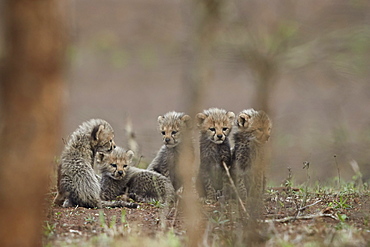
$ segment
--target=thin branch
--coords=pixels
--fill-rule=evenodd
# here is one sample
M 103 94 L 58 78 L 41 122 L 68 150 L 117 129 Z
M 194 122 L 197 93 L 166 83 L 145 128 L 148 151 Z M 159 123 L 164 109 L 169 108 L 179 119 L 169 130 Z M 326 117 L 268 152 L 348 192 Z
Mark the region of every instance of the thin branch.
M 298 209 L 298 211 L 302 211 L 309 207 L 313 206 L 322 201 L 323 200 L 319 200 L 309 205 L 307 205 Z
M 322 217 L 329 217 L 335 220 L 339 220 L 337 217 L 331 214 L 326 214 L 320 213 L 318 214 L 317 214 L 301 216 L 295 217 L 297 216 L 289 216 L 284 218 L 278 219 L 264 220 L 263 222 L 267 223 L 270 222 L 286 223 L 287 222 L 297 220 L 307 220 Z
M 171 223 L 171 226 L 174 227 L 175 225 L 176 220 L 177 216 L 178 209 L 179 199 L 178 197 L 177 199 L 174 206 L 175 209 L 173 219 Z
M 231 177 L 229 170 L 225 162 L 222 162 L 224 168 L 228 177 L 232 187 L 235 193 L 242 208 L 245 213 L 247 212 L 247 211 L 244 205 L 242 200 L 241 199 L 236 187 L 232 178 Z

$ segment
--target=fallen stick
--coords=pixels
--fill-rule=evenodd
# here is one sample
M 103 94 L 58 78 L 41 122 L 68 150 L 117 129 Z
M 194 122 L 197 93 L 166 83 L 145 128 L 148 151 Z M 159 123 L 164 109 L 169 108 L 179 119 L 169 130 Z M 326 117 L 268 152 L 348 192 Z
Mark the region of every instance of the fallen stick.
M 267 223 L 272 222 L 284 223 L 295 220 L 307 220 L 322 217 L 329 217 L 336 220 L 340 220 L 337 217 L 331 214 L 326 214 L 320 213 L 318 214 L 311 215 L 299 216 L 291 216 L 279 219 L 264 220 L 263 222 Z
M 298 211 L 302 211 L 309 207 L 313 206 L 322 201 L 323 200 L 320 200 L 316 201 L 316 202 L 309 205 L 307 205 L 298 209 Z
M 224 163 L 226 162 L 222 162 L 224 168 L 228 177 L 232 187 L 235 193 L 242 208 L 245 213 L 247 212 L 247 211 L 243 203 L 243 202 L 240 197 L 236 187 L 233 180 L 230 175 L 229 170 L 226 164 Z
M 179 198 L 177 198 L 175 205 L 174 209 L 175 208 L 173 219 L 171 223 L 171 226 L 174 227 L 175 225 L 176 220 L 177 216 L 178 206 L 179 202 Z

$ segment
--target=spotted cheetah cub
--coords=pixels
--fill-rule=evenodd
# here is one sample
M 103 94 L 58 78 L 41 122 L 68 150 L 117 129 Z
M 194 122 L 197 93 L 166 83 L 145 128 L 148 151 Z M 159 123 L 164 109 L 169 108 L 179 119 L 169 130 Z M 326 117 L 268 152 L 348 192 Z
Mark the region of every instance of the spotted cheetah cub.
M 237 115 L 236 124 L 238 129 L 234 134 L 234 138 L 235 146 L 233 152 L 233 161 L 234 163 L 232 172 L 233 177 L 236 182 L 239 193 L 244 200 L 249 194 L 250 196 L 252 185 L 256 189 L 256 193 L 263 193 L 265 186 L 265 174 L 266 166 L 264 158 L 264 144 L 269 140 L 271 132 L 272 124 L 271 120 L 265 112 L 252 109 L 244 110 Z
M 231 156 L 230 145 L 228 137 L 232 129 L 235 114 L 232 112 L 216 108 L 211 108 L 209 109 L 197 114 L 198 127 L 200 130 L 200 162 L 199 173 L 197 179 L 197 189 L 200 196 L 212 201 L 217 200 L 219 196 L 223 194 L 224 188 L 228 181 L 226 175 L 222 162 L 225 162 L 229 168 L 231 165 Z
M 102 176 L 101 185 L 101 197 L 105 200 L 114 200 L 117 196 L 128 193 L 129 197 L 137 201 L 144 202 L 158 201 L 168 203 L 173 203 L 175 196 L 175 191 L 169 179 L 156 172 L 140 169 L 130 165 L 134 156 L 134 152 L 130 150 L 126 151 L 121 147 L 117 147 L 109 154 L 100 155 L 100 159 L 96 159 L 100 167 Z
M 128 203 L 119 201 L 115 202 L 106 202 L 101 200 L 100 195 L 100 181 L 93 169 L 93 165 L 96 152 L 109 153 L 115 148 L 114 137 L 114 131 L 110 124 L 104 120 L 98 119 L 92 119 L 81 124 L 71 135 L 61 155 L 61 160 L 58 169 L 58 192 L 54 202 L 57 205 L 65 207 L 80 206 L 90 208 L 101 208 L 104 206 L 117 207 L 121 206 L 136 207 L 136 206 Z
M 169 178 L 172 184 L 176 191 L 182 186 L 182 182 L 180 178 L 178 169 L 179 159 L 180 154 L 183 147 L 182 139 L 184 134 L 191 128 L 191 117 L 183 113 L 173 111 L 167 113 L 163 116 L 159 116 L 158 119 L 159 130 L 162 135 L 163 139 L 163 145 L 159 151 L 156 156 L 146 170 L 154 171 L 163 175 Z

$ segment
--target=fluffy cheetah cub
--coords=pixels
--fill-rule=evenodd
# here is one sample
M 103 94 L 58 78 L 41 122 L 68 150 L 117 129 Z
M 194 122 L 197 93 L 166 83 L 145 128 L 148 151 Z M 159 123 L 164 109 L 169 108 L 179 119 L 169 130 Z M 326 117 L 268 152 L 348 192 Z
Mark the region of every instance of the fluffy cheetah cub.
M 223 192 L 227 180 L 225 171 L 222 162 L 225 162 L 229 168 L 231 165 L 231 156 L 230 145 L 228 137 L 232 128 L 235 114 L 232 112 L 216 108 L 210 108 L 202 113 L 198 113 L 196 117 L 198 122 L 198 127 L 200 130 L 200 163 L 199 172 L 197 180 L 197 189 L 200 196 L 212 201 L 216 200 Z
M 169 178 L 176 191 L 182 186 L 182 182 L 180 178 L 178 170 L 179 158 L 181 151 L 183 147 L 182 139 L 185 132 L 191 128 L 191 117 L 183 113 L 173 111 L 167 113 L 163 116 L 159 116 L 158 119 L 159 130 L 162 135 L 163 139 L 163 145 L 159 151 L 156 156 L 146 170 L 154 171 L 163 175 Z
M 234 134 L 235 146 L 233 152 L 233 158 L 234 164 L 232 173 L 237 185 L 240 195 L 245 199 L 248 194 L 250 194 L 251 186 L 256 187 L 256 193 L 263 193 L 265 185 L 265 173 L 266 165 L 264 159 L 264 144 L 269 140 L 271 132 L 272 124 L 271 120 L 265 112 L 252 109 L 248 109 L 239 113 L 236 120 L 236 125 L 238 126 L 238 130 Z
M 156 172 L 146 170 L 137 168 L 130 165 L 134 155 L 133 151 L 130 150 L 126 151 L 123 148 L 117 147 L 110 154 L 98 155 L 102 158 L 96 160 L 101 163 L 100 166 L 102 176 L 101 185 L 101 198 L 108 200 L 114 200 L 117 196 L 128 193 L 129 197 L 137 201 L 144 202 L 156 201 L 172 203 L 175 198 L 175 191 L 169 179 Z
M 62 153 L 60 163 L 58 167 L 58 193 L 53 202 L 57 205 L 67 207 L 78 206 L 90 208 L 101 208 L 105 206 L 115 207 L 120 206 L 137 207 L 122 201 L 112 202 L 105 202 L 100 199 L 100 181 L 93 169 L 93 165 L 96 152 L 109 153 L 115 148 L 114 137 L 114 133 L 113 129 L 109 123 L 100 119 L 91 119 L 78 127 L 71 135 Z

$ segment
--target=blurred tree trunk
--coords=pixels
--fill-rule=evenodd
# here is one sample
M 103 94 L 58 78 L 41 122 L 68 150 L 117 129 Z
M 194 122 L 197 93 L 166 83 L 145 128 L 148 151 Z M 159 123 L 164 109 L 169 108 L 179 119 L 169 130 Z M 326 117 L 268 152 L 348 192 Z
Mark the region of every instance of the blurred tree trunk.
M 185 108 L 188 114 L 195 115 L 203 107 L 207 86 L 209 85 L 211 78 L 212 56 L 215 40 L 219 29 L 220 21 L 220 14 L 223 2 L 222 0 L 192 0 L 190 4 L 190 8 L 187 13 L 187 21 L 189 21 L 188 25 L 190 26 L 187 55 L 187 62 L 185 67 L 183 87 L 185 103 Z
M 188 41 L 187 60 L 184 70 L 184 78 L 183 85 L 185 112 L 193 118 L 203 107 L 206 91 L 209 84 L 212 64 L 212 52 L 217 33 L 220 17 L 221 6 L 223 2 L 222 0 L 192 0 L 187 6 L 186 21 L 189 21 L 188 25 L 190 28 Z M 184 183 L 184 188 L 182 206 L 185 215 L 188 241 L 188 246 L 199 246 L 204 233 L 204 222 L 202 222 L 202 216 L 199 203 L 193 191 L 192 179 L 195 175 L 196 167 L 199 161 L 194 158 L 193 150 L 186 148 L 181 152 L 180 164 L 179 167 Z M 189 147 L 193 145 L 193 141 L 191 137 L 194 133 L 185 134 L 184 143 L 184 147 Z M 195 125 L 192 131 L 197 131 Z
M 3 18 L 5 31 L 5 55 L 1 75 L 1 99 L 0 152 L 0 246 L 41 246 L 42 223 L 44 218 L 46 202 L 45 197 L 49 187 L 49 178 L 60 135 L 62 104 L 61 100 L 63 91 L 62 70 L 65 39 L 62 10 L 58 0 L 6 0 L 4 4 Z
M 271 111 L 270 106 L 271 96 L 274 92 L 274 87 L 277 82 L 278 66 L 277 62 L 274 59 L 263 54 L 257 53 L 259 52 L 255 50 L 251 50 L 251 56 L 247 59 L 247 63 L 253 71 L 256 85 L 256 89 L 254 101 L 254 105 L 258 110 L 262 110 L 271 115 Z

